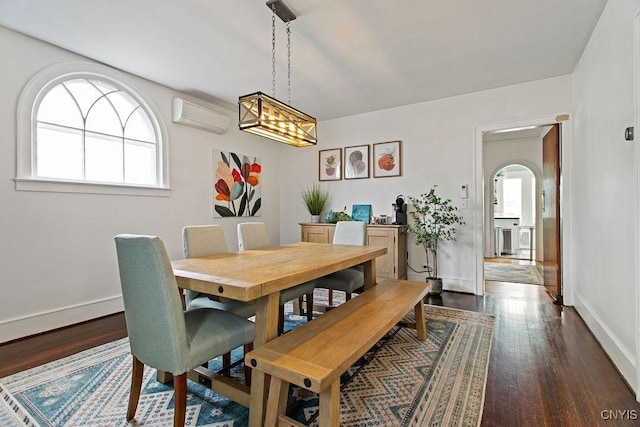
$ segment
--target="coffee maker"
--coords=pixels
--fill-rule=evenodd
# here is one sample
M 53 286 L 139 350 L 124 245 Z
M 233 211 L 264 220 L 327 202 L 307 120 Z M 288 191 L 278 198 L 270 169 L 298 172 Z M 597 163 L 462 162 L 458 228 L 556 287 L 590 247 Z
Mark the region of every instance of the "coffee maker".
M 393 210 L 393 224 L 398 225 L 407 225 L 407 206 L 402 195 L 398 195 L 396 199 L 395 203 L 392 204 Z

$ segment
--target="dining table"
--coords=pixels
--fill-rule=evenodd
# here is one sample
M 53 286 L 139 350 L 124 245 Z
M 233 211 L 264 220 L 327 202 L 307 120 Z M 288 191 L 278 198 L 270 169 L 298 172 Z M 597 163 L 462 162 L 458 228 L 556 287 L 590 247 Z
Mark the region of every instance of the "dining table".
M 364 275 L 364 291 L 376 285 L 375 258 L 387 253 L 386 247 L 344 245 L 301 242 L 237 252 L 231 252 L 200 258 L 191 258 L 171 261 L 178 287 L 229 299 L 256 303 L 254 349 L 278 337 L 278 320 L 280 291 L 347 268 L 362 264 Z M 254 369 L 252 373 L 250 391 L 243 390 L 239 383 L 234 384 L 226 379 L 211 377 L 211 389 L 249 407 L 249 426 L 263 426 L 266 401 L 268 393 L 269 376 Z

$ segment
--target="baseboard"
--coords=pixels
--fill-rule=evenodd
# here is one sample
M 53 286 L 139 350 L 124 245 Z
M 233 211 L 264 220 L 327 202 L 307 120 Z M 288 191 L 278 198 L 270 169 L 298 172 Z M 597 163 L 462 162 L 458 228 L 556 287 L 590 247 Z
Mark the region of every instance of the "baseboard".
M 634 352 L 631 351 L 623 345 L 595 312 L 591 306 L 582 299 L 578 293 L 574 293 L 574 308 L 579 314 L 616 368 L 633 391 L 638 395 L 638 385 L 636 379 L 636 374 L 635 361 L 633 356 Z
M 443 290 L 475 294 L 476 290 L 475 282 L 474 281 L 455 278 L 449 278 L 443 277 Z M 425 273 L 414 273 L 410 272 L 406 275 L 408 280 L 424 282 L 427 276 Z
M 81 322 L 119 312 L 124 310 L 123 300 L 121 295 L 115 296 L 89 302 L 38 313 L 34 313 L 16 318 L 0 321 L 0 343 L 6 342 Z

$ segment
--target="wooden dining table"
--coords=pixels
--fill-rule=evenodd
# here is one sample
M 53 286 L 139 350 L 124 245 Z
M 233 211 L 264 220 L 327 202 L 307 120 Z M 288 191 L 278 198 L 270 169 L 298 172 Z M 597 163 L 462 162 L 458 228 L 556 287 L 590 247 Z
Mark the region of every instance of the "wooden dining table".
M 255 302 L 256 306 L 254 344 L 254 349 L 277 337 L 278 329 L 279 295 L 281 291 L 343 269 L 358 265 L 363 265 L 365 290 L 376 284 L 375 269 L 375 258 L 387 253 L 386 247 L 341 245 L 301 242 L 244 251 L 225 253 L 207 257 L 176 260 L 172 264 L 178 287 L 234 300 Z M 217 378 L 213 380 L 216 385 L 211 387 L 214 391 L 226 395 L 235 401 L 249 407 L 249 426 L 259 426 L 263 423 L 269 380 L 268 375 L 253 370 L 251 382 L 250 396 L 246 396 L 240 387 L 226 380 Z

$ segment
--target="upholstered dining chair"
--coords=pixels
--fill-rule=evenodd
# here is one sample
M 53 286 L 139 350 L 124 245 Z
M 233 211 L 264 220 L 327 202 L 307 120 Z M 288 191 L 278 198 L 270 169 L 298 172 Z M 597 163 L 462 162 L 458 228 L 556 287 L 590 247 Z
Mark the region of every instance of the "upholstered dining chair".
M 184 258 L 204 257 L 228 252 L 228 248 L 223 227 L 219 225 L 195 225 L 193 226 L 185 226 L 182 231 Z M 255 304 L 253 303 L 215 297 L 208 294 L 185 290 L 185 304 L 187 310 L 202 308 L 212 308 L 231 312 L 245 318 L 255 316 Z M 222 365 L 225 376 L 231 365 L 231 353 L 224 353 L 222 360 Z M 244 368 L 245 384 L 251 385 L 251 368 L 245 364 Z M 252 344 L 247 344 L 243 347 L 245 353 L 252 350 Z
M 240 251 L 256 249 L 270 246 L 269 235 L 265 223 L 261 222 L 246 222 L 237 224 L 238 245 Z M 306 315 L 308 321 L 312 320 L 313 312 L 313 292 L 315 287 L 313 282 L 307 282 L 285 290 L 280 293 L 279 320 L 279 332 L 282 333 L 284 322 L 284 304 L 289 301 L 296 300 L 301 300 L 302 296 L 306 294 L 306 303 L 305 307 Z
M 328 289 L 331 294 L 334 291 L 340 291 L 345 292 L 345 300 L 351 299 L 353 292 L 364 285 L 364 274 L 362 266 L 354 266 L 322 277 L 314 280 L 315 288 L 321 288 Z M 340 221 L 336 223 L 332 244 L 357 245 L 363 246 L 366 245 L 367 232 L 366 223 L 359 221 Z
M 126 417 L 128 422 L 135 417 L 142 384 L 144 365 L 173 374 L 175 394 L 174 426 L 183 426 L 185 421 L 187 386 L 187 372 L 203 363 L 242 345 L 253 341 L 254 325 L 251 321 L 226 311 L 205 308 L 183 311 L 181 298 L 165 246 L 160 237 L 123 234 L 115 237 L 115 242 L 125 311 L 125 315 L 133 363 L 131 389 Z
M 200 225 L 196 226 L 187 226 L 182 229 L 183 245 L 183 252 L 184 258 L 204 257 L 228 252 L 228 248 L 222 225 Z M 213 308 L 228 311 L 246 318 L 251 317 L 255 315 L 255 304 L 235 300 L 210 298 L 210 295 L 189 290 L 185 292 L 185 301 L 187 309 L 204 308 Z

